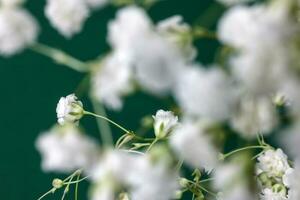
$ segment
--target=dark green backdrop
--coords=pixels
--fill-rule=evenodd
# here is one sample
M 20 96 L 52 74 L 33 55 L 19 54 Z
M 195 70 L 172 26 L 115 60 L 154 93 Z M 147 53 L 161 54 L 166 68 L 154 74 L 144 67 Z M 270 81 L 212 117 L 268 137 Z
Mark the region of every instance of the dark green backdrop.
M 43 173 L 40 169 L 40 157 L 34 146 L 35 139 L 40 132 L 49 128 L 56 122 L 55 106 L 59 98 L 73 92 L 85 75 L 73 71 L 63 66 L 57 65 L 47 58 L 28 51 L 11 58 L 0 58 L 0 88 L 1 94 L 0 103 L 1 107 L 0 124 L 0 154 L 1 158 L 0 165 L 0 200 L 34 200 L 49 189 L 53 178 L 60 175 Z M 66 40 L 53 29 L 45 17 L 43 11 L 45 0 L 28 0 L 26 6 L 37 19 L 41 27 L 39 41 L 48 45 L 60 48 L 80 59 L 85 60 L 92 59 L 109 49 L 106 43 L 106 27 L 108 20 L 113 18 L 115 13 L 115 7 L 107 7 L 94 13 L 85 25 L 83 32 L 70 40 Z M 149 10 L 150 16 L 156 21 L 177 14 L 182 14 L 187 22 L 195 23 L 198 19 L 201 25 L 210 26 L 213 30 L 215 15 L 221 13 L 222 8 L 218 6 L 210 6 L 215 2 L 207 0 L 164 0 Z M 138 125 L 138 119 L 146 114 L 153 113 L 158 109 L 166 107 L 165 103 L 161 104 L 159 100 L 140 93 L 126 99 L 124 111 L 118 113 L 108 112 L 110 117 L 134 130 Z M 199 60 L 208 64 L 213 58 L 213 52 L 218 44 L 214 41 L 206 40 L 201 40 L 196 43 L 199 48 Z M 97 130 L 94 120 L 90 118 L 82 120 L 89 134 L 96 136 Z M 82 200 L 86 198 L 84 184 L 80 189 Z M 90 105 L 88 100 L 83 97 L 84 104 Z M 210 9 L 209 13 L 204 11 Z M 50 197 L 49 199 L 60 199 Z M 198 17 L 202 15 L 207 17 Z

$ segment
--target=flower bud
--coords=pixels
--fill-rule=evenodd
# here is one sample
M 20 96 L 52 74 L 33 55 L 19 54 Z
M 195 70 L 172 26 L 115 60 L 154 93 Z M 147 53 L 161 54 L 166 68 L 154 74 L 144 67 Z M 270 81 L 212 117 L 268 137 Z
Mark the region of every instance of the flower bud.
M 61 179 L 55 178 L 52 182 L 52 186 L 56 189 L 58 189 L 62 187 L 64 183 Z
M 178 123 L 178 117 L 174 115 L 171 111 L 167 111 L 159 110 L 153 118 L 154 118 L 154 128 L 155 134 L 157 138 L 163 138 L 167 136 Z

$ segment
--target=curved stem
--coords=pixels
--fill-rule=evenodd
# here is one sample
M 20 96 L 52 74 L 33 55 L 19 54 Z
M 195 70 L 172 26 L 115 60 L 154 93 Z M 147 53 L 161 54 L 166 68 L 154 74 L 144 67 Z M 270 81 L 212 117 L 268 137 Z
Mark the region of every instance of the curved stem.
M 45 197 L 49 194 L 54 192 L 56 190 L 53 188 L 47 192 L 37 199 L 39 200 L 43 199 Z
M 79 72 L 86 72 L 90 69 L 89 65 L 79 60 L 60 50 L 43 44 L 37 43 L 35 43 L 29 47 L 29 49 L 37 53 L 41 54 L 50 58 L 56 62 L 64 65 L 70 67 L 70 68 Z
M 235 150 L 223 155 L 222 158 L 223 159 L 225 159 L 230 156 L 241 151 L 242 151 L 250 149 L 265 149 L 269 147 L 265 146 L 248 146 L 246 147 L 245 147 L 238 149 Z
M 159 140 L 159 138 L 155 138 L 154 140 L 150 145 L 146 151 L 147 154 L 151 149 Z
M 110 123 L 114 125 L 125 132 L 126 133 L 130 133 L 130 131 L 125 128 L 117 123 L 111 120 L 104 116 L 93 113 L 88 111 L 84 111 L 85 116 L 86 115 L 90 115 L 104 120 L 109 122 Z

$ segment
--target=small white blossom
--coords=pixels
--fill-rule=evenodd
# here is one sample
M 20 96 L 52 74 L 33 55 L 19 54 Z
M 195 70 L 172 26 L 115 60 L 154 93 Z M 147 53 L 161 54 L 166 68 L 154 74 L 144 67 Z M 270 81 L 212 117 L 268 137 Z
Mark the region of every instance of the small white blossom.
M 130 154 L 120 151 L 113 151 L 107 153 L 99 163 L 99 166 L 95 170 L 92 177 L 93 180 L 96 185 L 96 189 L 92 193 L 92 199 L 100 200 L 100 196 L 106 194 L 107 200 L 112 200 L 116 199 L 115 193 L 118 191 L 119 186 L 126 188 L 131 200 L 138 200 L 142 199 L 146 200 L 150 200 L 154 199 L 159 200 L 166 200 L 170 199 L 177 189 L 176 176 L 171 172 L 165 166 L 158 163 L 157 164 L 153 163 L 148 155 L 141 156 L 141 155 Z M 103 187 L 106 188 L 103 193 Z
M 88 17 L 89 15 L 89 10 L 84 0 L 47 0 L 47 4 L 45 8 L 45 13 L 47 17 L 52 25 L 54 27 L 64 36 L 67 38 L 70 38 L 75 34 L 81 31 L 83 24 Z
M 270 99 L 262 97 L 254 98 L 246 97 L 241 99 L 240 103 L 236 111 L 231 119 L 231 124 L 234 129 L 243 137 L 249 139 L 257 138 L 256 137 L 258 133 L 263 134 L 268 134 L 275 128 L 278 123 L 278 118 L 275 107 L 272 103 Z
M 261 200 L 286 200 L 289 198 L 287 198 L 285 193 L 283 192 L 276 192 L 269 188 L 265 188 L 262 193 L 261 198 Z
M 75 127 L 71 125 L 67 125 L 65 126 L 57 126 L 53 128 L 49 131 L 41 134 L 36 141 L 36 147 L 42 156 L 42 169 L 45 171 L 70 172 L 82 168 L 85 170 L 90 170 L 97 161 L 98 159 L 98 145 L 94 140 L 83 134 Z
M 185 69 L 182 74 L 178 77 L 177 84 L 175 91 L 175 96 L 179 104 L 184 111 L 188 114 L 215 120 L 224 120 L 228 119 L 231 114 L 234 105 L 236 100 L 236 96 L 231 81 L 227 75 L 221 70 L 217 68 L 205 69 L 198 66 L 195 66 Z
M 178 155 L 178 156 L 183 158 L 186 162 L 194 167 L 199 168 L 203 168 L 208 171 L 210 171 L 216 166 L 218 159 L 218 153 L 216 148 L 212 142 L 208 132 L 206 131 L 207 126 L 206 122 L 195 123 L 195 122 L 186 121 L 176 128 L 173 133 L 171 137 L 171 146 L 175 151 Z
M 173 114 L 174 113 L 170 111 L 158 110 L 155 116 L 153 116 L 154 120 L 154 129 L 156 137 L 157 137 L 161 138 L 166 136 L 173 130 L 176 125 L 178 125 L 178 117 Z
M 84 112 L 82 105 L 83 106 L 81 101 L 77 100 L 77 97 L 73 94 L 71 94 L 65 97 L 61 97 L 57 105 L 56 111 L 58 120 L 58 123 L 62 125 L 66 123 L 73 123 L 78 121 L 83 115 L 83 111 Z
M 117 53 L 112 53 L 114 54 L 108 56 L 103 62 L 99 64 L 99 69 L 93 74 L 92 79 L 92 90 L 95 97 L 101 102 L 109 108 L 113 109 L 118 110 L 122 108 L 122 97 L 132 91 L 133 87 L 132 78 L 132 71 L 130 67 L 128 62 Z
M 10 56 L 17 53 L 21 51 L 25 48 L 33 43 L 37 38 L 39 28 L 35 19 L 25 10 L 21 8 L 15 7 L 9 8 L 11 7 L 4 7 L 0 9 L 0 54 L 4 56 Z
M 289 164 L 288 163 L 288 159 L 281 149 L 273 150 L 272 149 L 265 151 L 263 154 L 258 157 L 257 172 L 257 174 L 264 172 L 266 173 L 268 177 L 277 178 L 282 178 L 282 177 L 286 172 L 287 170 L 291 168 Z
M 295 163 L 295 167 L 293 170 L 292 168 L 286 171 L 285 175 L 283 177 L 283 183 L 289 188 L 288 195 L 288 199 L 291 200 L 298 200 L 300 197 L 300 190 L 299 192 L 300 184 L 300 163 L 298 158 Z

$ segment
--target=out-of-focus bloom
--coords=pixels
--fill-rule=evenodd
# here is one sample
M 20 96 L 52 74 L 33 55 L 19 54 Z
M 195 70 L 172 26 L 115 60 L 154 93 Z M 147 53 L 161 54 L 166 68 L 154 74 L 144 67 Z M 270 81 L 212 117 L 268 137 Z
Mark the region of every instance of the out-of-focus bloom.
M 73 94 L 71 94 L 65 97 L 61 97 L 57 105 L 56 111 L 58 120 L 58 123 L 62 125 L 66 123 L 73 123 L 78 121 L 83 115 L 84 110 L 83 109 L 83 105 L 81 101 L 77 100 L 77 97 Z
M 258 161 L 259 161 L 257 165 L 257 174 L 260 174 L 264 172 L 266 173 L 268 177 L 273 178 L 282 178 L 282 177 L 286 172 L 287 170 L 291 168 L 289 164 L 288 163 L 288 159 L 281 149 L 274 150 L 270 149 L 271 150 L 268 150 L 258 157 Z
M 171 145 L 172 147 L 178 155 L 178 156 L 183 158 L 186 162 L 194 167 L 199 168 L 203 168 L 208 171 L 210 171 L 216 166 L 218 159 L 218 153 L 216 148 L 212 142 L 212 139 L 206 129 L 209 127 L 209 123 L 203 122 L 197 123 L 189 121 L 186 121 L 176 128 L 173 133 L 171 137 Z
M 267 134 L 271 132 L 276 126 L 278 122 L 278 118 L 275 107 L 272 103 L 270 99 L 262 97 L 255 98 L 248 97 L 242 98 L 236 112 L 231 119 L 231 124 L 234 129 L 243 137 L 249 139 L 256 138 L 257 134 Z
M 178 125 L 178 117 L 173 114 L 174 113 L 170 111 L 158 110 L 155 116 L 153 116 L 154 120 L 154 129 L 156 137 L 161 138 L 165 137 L 166 136 L 173 130 L 176 125 Z
M 24 3 L 25 0 L 0 0 L 0 6 L 3 7 L 12 7 L 22 5 L 20 4 Z
M 205 69 L 199 67 L 199 66 L 195 66 L 187 69 L 182 73 L 178 79 L 177 84 L 175 91 L 175 96 L 179 104 L 187 114 L 206 118 L 216 120 L 224 120 L 228 119 L 233 109 L 233 107 L 236 101 L 236 97 L 235 92 L 230 79 L 226 75 L 223 71 L 217 68 Z
M 237 4 L 245 3 L 253 1 L 254 0 L 216 0 L 219 2 L 227 6 L 229 6 Z
M 275 190 L 269 188 L 265 188 L 263 191 L 261 197 L 260 195 L 261 200 L 287 200 L 288 198 L 286 196 L 285 190 L 284 192 L 280 192 L 274 191 Z
M 17 53 L 21 51 L 25 48 L 30 45 L 36 40 L 38 33 L 39 28 L 35 19 L 25 10 L 21 8 L 15 7 L 1 7 L 0 12 L 0 54 L 4 56 L 9 56 Z
M 192 42 L 193 42 L 191 26 L 183 21 L 183 17 L 179 15 L 175 15 L 159 22 L 158 23 L 156 27 L 157 32 L 172 43 L 176 45 L 187 59 L 192 61 L 195 57 L 197 53 L 196 49 L 193 46 Z
M 122 108 L 122 96 L 126 95 L 133 89 L 132 76 L 132 72 L 130 67 L 127 61 L 118 54 L 117 53 L 113 53 L 106 58 L 103 62 L 99 64 L 99 69 L 93 74 L 92 81 L 92 90 L 95 97 L 101 102 L 108 107 L 117 110 Z
M 214 186 L 221 194 L 221 199 L 228 200 L 241 200 L 239 199 L 248 200 L 253 200 L 254 198 L 250 191 L 248 187 L 246 175 L 241 164 L 233 163 L 226 163 L 217 166 L 213 173 L 214 181 Z
M 36 143 L 36 147 L 42 156 L 42 169 L 45 171 L 70 172 L 81 168 L 85 170 L 90 170 L 97 161 L 98 159 L 99 152 L 97 143 L 92 139 L 85 135 L 80 132 L 77 128 L 69 124 L 64 126 L 56 126 L 49 131 L 41 134 L 37 139 Z
M 93 9 L 96 9 L 104 7 L 109 1 L 110 0 L 85 0 L 88 6 Z
M 288 195 L 288 199 L 291 200 L 296 200 L 300 198 L 300 190 L 299 192 L 300 184 L 300 165 L 299 160 L 296 160 L 295 165 L 295 169 L 291 169 L 287 170 L 286 174 L 283 177 L 283 183 L 289 188 Z
M 108 28 L 109 32 L 108 36 L 108 40 L 114 50 L 129 60 L 132 67 L 133 67 L 134 77 L 142 88 L 152 93 L 160 95 L 164 95 L 170 92 L 170 91 L 176 83 L 177 77 L 181 73 L 185 63 L 188 60 L 178 47 L 161 35 L 156 32 L 153 24 L 146 14 L 145 11 L 137 7 L 131 6 L 120 10 L 117 14 L 116 19 L 110 22 Z
M 88 18 L 89 14 L 89 10 L 84 0 L 47 0 L 47 4 L 45 8 L 45 13 L 47 17 L 52 25 L 54 27 L 64 36 L 67 38 L 71 38 L 76 33 L 80 32 L 86 19 Z
M 294 158 L 300 157 L 300 150 L 298 147 L 300 139 L 300 125 L 298 120 L 297 119 L 293 125 L 288 127 L 284 130 L 281 132 L 281 136 L 279 137 L 281 145 L 283 145 L 287 152 Z
M 171 199 L 177 188 L 176 177 L 173 172 L 170 172 L 168 168 L 161 163 L 153 163 L 148 155 L 141 156 L 141 155 L 130 154 L 119 151 L 112 151 L 105 155 L 104 159 L 101 160 L 92 177 L 95 184 L 94 190 L 92 192 L 92 199 L 97 200 L 101 198 L 97 195 L 103 196 L 105 194 L 107 200 L 111 200 L 116 199 L 115 193 L 118 192 L 119 187 L 124 187 L 128 189 L 127 192 L 129 193 L 130 199 L 135 200 L 143 199 L 148 200 L 154 199 L 161 200 L 166 200 Z M 107 188 L 104 191 L 103 188 Z

